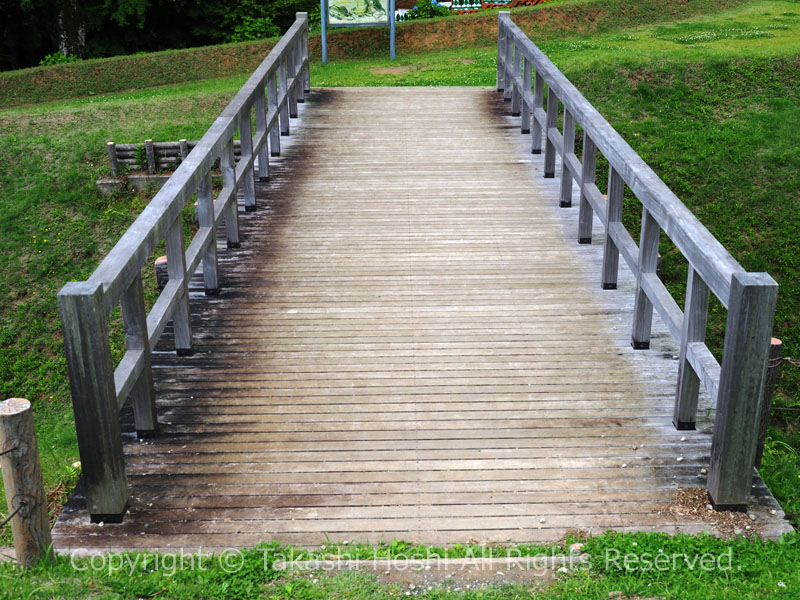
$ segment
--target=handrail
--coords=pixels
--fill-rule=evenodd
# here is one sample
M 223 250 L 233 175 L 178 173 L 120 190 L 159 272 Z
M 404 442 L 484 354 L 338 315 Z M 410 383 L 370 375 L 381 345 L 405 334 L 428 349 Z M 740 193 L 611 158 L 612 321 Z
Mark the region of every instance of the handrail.
M 150 355 L 170 319 L 174 323 L 175 347 L 178 354 L 192 354 L 188 281 L 201 264 L 206 294 L 219 294 L 217 255 L 217 223 L 224 217 L 228 247 L 239 248 L 237 193 L 243 187 L 245 210 L 256 210 L 254 174 L 257 156 L 259 180 L 266 181 L 269 176 L 269 157 L 280 155 L 280 136 L 289 134 L 289 118 L 297 118 L 297 104 L 310 88 L 308 49 L 308 14 L 297 13 L 295 22 L 248 79 L 177 169 L 86 281 L 67 283 L 58 294 L 59 306 L 89 513 L 93 521 L 121 521 L 128 501 L 118 410 L 131 397 L 137 431 L 141 436 L 153 434 L 157 428 Z M 140 272 L 162 239 L 166 244 L 169 280 L 147 315 Z M 121 305 L 126 337 L 126 352 L 115 371 L 112 367 L 107 319 L 117 305 Z M 187 249 L 184 244 L 181 211 L 196 191 L 198 228 Z M 219 161 L 224 186 L 214 199 L 212 191 L 211 168 Z M 241 155 L 237 164 L 233 149 L 235 132 L 239 132 Z M 255 134 L 252 123 L 255 114 Z
M 521 116 L 521 133 L 531 133 L 531 153 L 541 153 L 544 136 L 544 177 L 555 177 L 557 155 L 561 157 L 560 207 L 572 206 L 573 184 L 577 184 L 580 199 L 578 243 L 591 243 L 593 218 L 596 213 L 606 228 L 601 282 L 603 289 L 616 289 L 619 257 L 623 257 L 637 281 L 631 345 L 637 349 L 649 348 L 653 309 L 657 310 L 670 332 L 681 345 L 673 422 L 678 429 L 694 430 L 700 382 L 717 402 L 708 489 L 717 508 L 743 508 L 749 498 L 757 435 L 758 410 L 763 388 L 778 286 L 768 273 L 748 273 L 531 40 L 511 21 L 509 12 L 500 12 L 498 26 L 497 88 L 511 104 L 511 116 Z M 660 232 L 664 231 L 689 263 L 685 310 L 681 310 L 656 273 Z M 713 293 L 729 311 L 721 366 L 705 343 L 709 293 Z M 642 204 L 642 222 L 638 246 L 622 223 L 622 201 L 626 185 Z M 608 194 L 604 196 L 596 186 L 596 159 L 599 151 L 609 162 Z M 583 161 L 574 154 L 576 123 L 584 130 Z

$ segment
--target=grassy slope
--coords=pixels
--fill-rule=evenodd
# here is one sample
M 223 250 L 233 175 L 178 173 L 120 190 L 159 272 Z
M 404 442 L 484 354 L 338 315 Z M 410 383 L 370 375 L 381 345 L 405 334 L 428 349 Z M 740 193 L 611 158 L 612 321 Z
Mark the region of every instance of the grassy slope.
M 798 131 L 797 72 L 800 4 L 788 2 L 758 2 L 687 25 L 645 28 L 596 36 L 546 41 L 541 44 L 586 94 L 748 268 L 773 271 L 781 284 L 781 305 L 777 324 L 790 352 L 797 352 L 791 334 L 797 330 L 796 252 L 798 160 L 794 131 Z M 0 261 L 9 266 L 0 273 L 0 383 L 4 396 L 21 395 L 34 400 L 47 485 L 51 488 L 75 475 L 68 466 L 77 458 L 54 297 L 63 281 L 85 278 L 148 199 L 129 195 L 111 200 L 100 197 L 93 188 L 94 178 L 107 171 L 102 145 L 107 140 L 172 139 L 200 136 L 244 78 L 239 77 L 0 112 L 0 181 L 3 186 Z M 382 59 L 343 62 L 312 70 L 314 85 L 350 84 L 367 81 L 373 84 L 492 85 L 494 81 L 493 51 L 489 48 L 474 48 L 407 57 L 392 63 Z M 767 474 L 776 473 L 770 484 L 788 508 L 798 514 L 800 462 L 774 443 Z M 799 404 L 796 377 L 786 372 L 781 403 Z M 409 66 L 403 73 L 372 73 L 371 68 Z M 700 44 L 685 42 L 695 34 L 718 39 Z M 774 437 L 793 435 L 791 423 Z

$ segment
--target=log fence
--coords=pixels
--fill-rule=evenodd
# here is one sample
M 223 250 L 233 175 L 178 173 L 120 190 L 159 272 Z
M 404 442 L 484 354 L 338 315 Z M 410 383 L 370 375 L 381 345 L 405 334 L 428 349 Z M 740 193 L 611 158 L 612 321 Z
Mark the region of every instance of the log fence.
M 297 105 L 310 88 L 308 50 L 308 14 L 297 13 L 297 19 L 220 115 L 86 282 L 68 282 L 58 294 L 58 299 L 88 511 L 93 522 L 120 522 L 127 510 L 128 496 L 119 417 L 119 410 L 129 397 L 132 403 L 137 433 L 141 436 L 151 435 L 158 429 L 150 356 L 168 322 L 173 322 L 175 351 L 183 355 L 192 354 L 192 336 L 187 283 L 200 266 L 207 295 L 219 293 L 217 254 L 217 226 L 223 219 L 228 248 L 240 247 L 237 200 L 238 189 L 243 189 L 245 210 L 255 210 L 254 162 L 258 156 L 258 179 L 267 180 L 269 171 L 268 154 L 280 155 L 280 134 L 289 134 L 289 119 L 297 116 Z M 169 280 L 148 314 L 145 309 L 141 271 L 160 242 L 165 241 Z M 109 314 L 120 305 L 126 335 L 126 352 L 115 369 L 112 363 L 108 324 Z M 181 210 L 197 193 L 198 230 L 186 249 L 183 236 Z M 211 182 L 211 168 L 219 161 L 223 184 L 215 199 Z M 239 132 L 241 159 L 236 163 L 234 135 Z M 149 153 L 155 163 L 155 146 L 148 144 Z M 255 133 L 251 126 L 255 111 Z
M 532 154 L 544 153 L 544 178 L 556 176 L 557 155 L 560 159 L 560 207 L 571 207 L 575 183 L 579 191 L 578 243 L 591 244 L 594 214 L 605 224 L 601 288 L 616 289 L 620 255 L 637 279 L 631 344 L 635 349 L 649 349 L 654 309 L 680 345 L 673 423 L 678 430 L 694 430 L 700 383 L 717 403 L 707 487 L 715 508 L 743 510 L 748 502 L 759 433 L 760 415 L 778 286 L 768 273 L 747 273 L 720 243 L 525 34 L 512 22 L 509 12 L 499 12 L 496 88 L 510 102 L 512 115 L 521 117 L 521 133 L 530 134 Z M 657 275 L 658 246 L 663 231 L 689 263 L 686 297 L 683 312 Z M 713 293 L 728 311 L 721 365 L 705 343 L 709 296 Z M 642 219 L 638 246 L 623 225 L 623 198 L 626 186 L 642 205 Z M 609 162 L 608 188 L 605 197 L 596 184 L 598 153 Z M 581 159 L 575 153 L 576 124 L 583 130 L 583 151 Z

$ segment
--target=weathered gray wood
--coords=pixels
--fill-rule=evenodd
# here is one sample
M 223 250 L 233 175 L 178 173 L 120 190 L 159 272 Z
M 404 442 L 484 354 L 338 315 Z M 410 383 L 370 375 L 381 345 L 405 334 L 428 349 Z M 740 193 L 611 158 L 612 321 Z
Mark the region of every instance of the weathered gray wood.
M 512 61 L 512 96 L 511 115 L 515 117 L 520 116 L 522 100 L 525 89 L 518 89 L 516 82 L 520 76 L 522 56 L 520 48 L 515 45 L 513 46 Z
M 733 276 L 724 345 L 716 416 L 712 442 L 708 486 L 709 494 L 716 509 L 744 510 L 749 501 L 758 434 L 760 409 L 764 386 L 777 294 L 777 283 L 766 273 L 738 273 Z
M 530 61 L 523 57 L 523 80 L 522 87 L 521 126 L 521 133 L 526 134 L 530 133 L 531 107 L 527 99 L 527 95 L 531 92 L 532 78 L 532 66 Z
M 145 142 L 145 148 L 148 174 L 155 174 L 157 167 L 154 148 L 152 139 L 146 139 Z
M 302 38 L 300 42 L 301 54 L 301 63 L 304 74 L 302 80 L 303 91 L 306 93 L 310 92 L 310 73 L 308 61 L 308 27 L 306 26 L 302 31 Z M 301 22 L 308 23 L 308 12 L 296 12 L 296 20 Z
M 658 266 L 658 252 L 660 236 L 660 228 L 657 222 L 646 208 L 643 207 L 638 260 L 637 287 L 635 295 L 634 316 L 632 335 L 632 345 L 634 349 L 649 349 L 653 312 L 653 305 L 642 283 L 642 279 L 648 274 L 655 274 Z
M 197 190 L 198 206 L 198 227 L 208 229 L 212 237 L 212 241 L 203 255 L 202 266 L 205 295 L 218 295 L 220 290 L 218 271 L 218 265 L 216 235 L 216 225 L 211 176 L 209 172 L 200 183 Z
M 578 241 L 581 244 L 590 244 L 592 239 L 593 213 L 587 190 L 588 185 L 595 185 L 596 177 L 596 157 L 597 155 L 596 146 L 588 134 L 584 133 L 583 153 L 582 162 L 582 173 L 579 210 Z
M 608 185 L 604 251 L 601 280 L 602 289 L 617 289 L 619 257 L 619 250 L 610 232 L 612 224 L 621 224 L 622 212 L 622 205 L 624 190 L 624 183 L 617 170 L 610 166 Z
M 50 529 L 47 500 L 42 479 L 38 448 L 30 402 L 21 398 L 11 398 L 0 403 L 0 467 L 2 471 L 8 514 L 17 513 L 11 519 L 10 525 L 13 537 L 17 563 L 29 568 L 43 559 L 54 560 Z
M 117 178 L 121 176 L 115 142 L 107 142 L 107 149 L 113 176 Z
M 545 178 L 554 178 L 555 174 L 556 152 L 556 148 L 551 136 L 551 132 L 557 133 L 559 99 L 552 88 L 548 88 L 547 97 L 546 124 L 544 132 L 545 140 L 544 175 Z
M 532 111 L 532 119 L 533 117 L 531 140 L 531 154 L 540 154 L 542 150 L 542 124 L 537 117 L 537 112 L 543 109 L 544 85 L 544 81 L 538 71 L 535 71 L 534 78 L 533 106 Z
M 266 101 L 265 97 L 266 89 L 263 85 L 260 93 L 256 96 L 254 106 L 256 126 L 256 133 L 257 137 L 261 133 L 268 135 L 266 124 Z M 258 151 L 258 163 L 259 181 L 264 182 L 269 181 L 269 162 L 268 141 L 265 142 Z
M 147 327 L 147 315 L 145 309 L 143 288 L 141 276 L 138 276 L 121 298 L 121 308 L 125 333 L 127 352 L 142 350 L 143 354 L 143 365 L 142 370 L 130 395 L 137 433 L 141 437 L 147 437 L 156 432 L 158 427 L 155 402 L 155 395 L 151 365 L 151 357 Z
M 557 68 L 524 34 L 510 19 L 503 26 L 522 49 L 525 56 L 532 60 L 537 73 L 543 77 L 549 88 L 554 90 L 561 101 L 595 142 L 600 152 L 620 174 L 623 180 L 663 229 L 700 274 L 723 304 L 727 306 L 731 274 L 744 271 L 727 251 L 663 182 Z
M 88 509 L 93 521 L 109 521 L 120 522 L 127 508 L 128 495 L 110 348 L 107 320 L 103 304 L 101 284 L 86 282 L 70 282 L 64 286 L 58 295 L 59 310 L 65 347 L 75 421 Z
M 689 267 L 682 332 L 680 339 L 681 345 L 678 372 L 678 383 L 676 393 L 673 423 L 678 430 L 694 430 L 696 418 L 700 379 L 688 360 L 687 351 L 689 344 L 696 342 L 704 342 L 706 332 L 709 296 L 709 291 L 708 287 L 699 275 L 690 265 Z
M 156 281 L 156 284 L 159 290 L 163 290 L 169 279 L 169 273 L 167 263 L 167 256 L 160 256 L 154 260 L 154 269 Z
M 498 16 L 499 22 L 498 30 L 497 53 L 496 87 L 496 88 L 499 93 L 505 90 L 505 71 L 503 64 L 505 53 L 505 41 L 506 37 L 503 27 L 503 23 L 504 19 L 508 19 L 510 16 L 510 11 L 500 11 Z
M 560 207 L 567 208 L 572 206 L 573 177 L 568 165 L 569 165 L 568 158 L 574 155 L 575 139 L 575 122 L 569 110 L 565 109 L 563 123 L 563 147 L 560 198 Z
M 184 249 L 183 226 L 182 220 L 179 216 L 169 229 L 165 238 L 166 252 L 168 263 L 169 280 L 178 284 L 180 289 L 177 294 L 176 305 L 172 314 L 175 350 L 178 355 L 190 355 L 192 351 L 192 341 L 191 324 Z
M 287 57 L 285 56 L 278 62 L 278 88 L 280 112 L 280 134 L 287 137 L 290 133 L 290 108 L 288 88 Z
M 505 67 L 504 85 L 503 96 L 504 101 L 510 102 L 512 97 L 514 79 L 513 78 L 512 66 L 514 43 L 513 37 L 508 29 L 505 33 L 506 38 L 504 46 L 504 55 L 503 59 Z
M 278 100 L 278 92 L 276 74 L 274 73 L 269 76 L 267 84 L 268 102 L 268 108 L 270 113 L 279 113 Z M 270 130 L 270 152 L 273 157 L 280 156 L 280 138 L 281 132 L 280 125 L 277 121 Z M 279 116 L 278 121 L 281 120 Z
M 770 348 L 768 356 L 768 363 L 759 419 L 759 430 L 757 442 L 755 462 L 754 463 L 756 468 L 760 468 L 762 460 L 767 431 L 769 424 L 775 386 L 780 374 L 782 347 L 782 341 L 776 338 L 771 338 Z
M 242 159 L 240 167 L 244 166 L 244 162 L 248 160 L 253 154 L 253 140 L 251 120 L 251 115 L 252 109 L 248 107 L 243 114 L 240 126 L 240 136 L 242 147 Z M 255 193 L 254 170 L 253 166 L 248 166 L 245 170 L 242 177 L 245 211 L 252 212 L 257 209 Z
M 185 160 L 188 155 L 190 151 L 188 141 L 185 139 L 179 139 L 179 151 L 181 160 Z
M 236 248 L 240 247 L 238 212 L 235 193 L 234 193 L 225 212 L 225 224 L 228 248 Z M 231 190 L 235 190 L 236 182 L 235 165 L 230 143 L 223 151 L 220 157 L 220 169 L 222 174 L 223 186 Z

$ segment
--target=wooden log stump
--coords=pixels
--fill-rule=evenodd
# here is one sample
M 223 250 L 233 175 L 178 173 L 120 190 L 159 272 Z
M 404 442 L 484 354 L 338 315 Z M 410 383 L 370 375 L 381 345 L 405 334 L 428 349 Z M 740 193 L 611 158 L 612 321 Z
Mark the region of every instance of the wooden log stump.
M 53 553 L 47 504 L 40 467 L 37 440 L 35 434 L 30 402 L 21 398 L 12 398 L 0 403 L 0 466 L 2 470 L 9 515 L 16 513 L 10 520 L 18 564 L 28 568 L 43 558 L 53 561 Z

